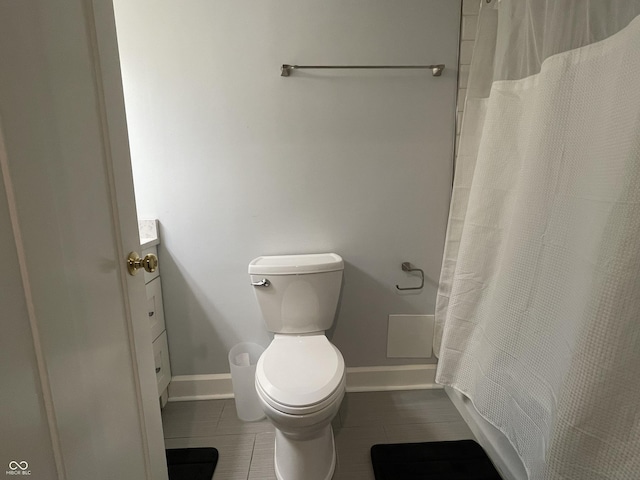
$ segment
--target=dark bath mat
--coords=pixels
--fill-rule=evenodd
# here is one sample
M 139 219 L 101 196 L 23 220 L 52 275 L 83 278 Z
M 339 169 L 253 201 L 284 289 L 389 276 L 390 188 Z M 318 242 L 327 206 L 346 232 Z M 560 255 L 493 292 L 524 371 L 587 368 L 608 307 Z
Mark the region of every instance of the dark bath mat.
M 218 460 L 218 451 L 214 448 L 184 448 L 180 449 L 167 449 L 166 452 L 169 480 L 211 480 Z
M 472 440 L 462 440 L 460 441 L 451 441 L 397 444 L 379 444 L 371 447 L 371 456 L 376 480 L 501 480 L 500 476 L 479 444 Z

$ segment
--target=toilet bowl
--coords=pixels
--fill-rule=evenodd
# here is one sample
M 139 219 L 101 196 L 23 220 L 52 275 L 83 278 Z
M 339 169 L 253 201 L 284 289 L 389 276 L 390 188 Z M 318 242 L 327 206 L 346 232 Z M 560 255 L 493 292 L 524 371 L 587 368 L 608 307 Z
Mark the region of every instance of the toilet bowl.
M 345 363 L 340 351 L 330 343 L 324 333 L 333 323 L 342 278 L 343 262 L 337 254 L 315 254 L 260 257 L 250 263 L 249 272 L 267 328 L 276 335 L 259 360 L 256 367 L 256 391 L 265 414 L 275 427 L 275 472 L 278 480 L 328 480 L 333 476 L 336 462 L 334 439 L 331 423 L 338 411 L 345 392 Z
M 336 463 L 331 422 L 337 413 L 345 391 L 344 361 L 339 351 L 322 335 L 299 336 L 287 335 L 277 335 L 261 357 L 256 368 L 256 388 L 260 402 L 267 417 L 276 427 L 275 464 L 276 475 L 279 480 L 313 479 L 326 480 L 332 477 Z

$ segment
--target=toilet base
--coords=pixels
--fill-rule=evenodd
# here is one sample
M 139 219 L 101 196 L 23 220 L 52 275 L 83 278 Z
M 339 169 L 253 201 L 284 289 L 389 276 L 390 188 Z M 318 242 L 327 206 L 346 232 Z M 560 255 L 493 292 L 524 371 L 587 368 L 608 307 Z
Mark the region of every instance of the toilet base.
M 336 458 L 334 439 L 332 428 L 330 423 L 311 437 L 303 439 L 298 439 L 288 436 L 276 428 L 275 435 L 275 472 L 278 480 L 330 480 L 335 470 Z

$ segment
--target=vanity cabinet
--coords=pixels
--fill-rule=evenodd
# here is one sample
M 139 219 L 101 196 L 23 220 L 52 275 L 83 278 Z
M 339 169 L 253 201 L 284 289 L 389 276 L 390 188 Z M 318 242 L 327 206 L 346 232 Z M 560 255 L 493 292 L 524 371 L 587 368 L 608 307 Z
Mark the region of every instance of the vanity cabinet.
M 144 279 L 146 287 L 147 301 L 147 309 L 149 324 L 153 346 L 158 393 L 162 407 L 166 404 L 168 397 L 167 388 L 171 379 L 171 374 L 166 330 L 162 297 L 161 272 L 160 265 L 153 273 L 144 272 Z M 155 242 L 147 242 L 142 244 L 142 248 L 141 257 L 151 253 L 157 256 L 157 239 Z M 155 245 L 148 245 L 151 243 L 156 243 Z

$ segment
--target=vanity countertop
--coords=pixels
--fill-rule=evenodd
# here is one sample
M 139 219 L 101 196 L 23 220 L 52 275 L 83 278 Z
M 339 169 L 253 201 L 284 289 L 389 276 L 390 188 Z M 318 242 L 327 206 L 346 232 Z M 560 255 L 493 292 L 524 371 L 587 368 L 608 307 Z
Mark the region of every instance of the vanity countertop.
M 160 244 L 159 235 L 158 220 L 139 220 L 139 232 L 141 248 L 143 250 L 156 245 Z

